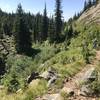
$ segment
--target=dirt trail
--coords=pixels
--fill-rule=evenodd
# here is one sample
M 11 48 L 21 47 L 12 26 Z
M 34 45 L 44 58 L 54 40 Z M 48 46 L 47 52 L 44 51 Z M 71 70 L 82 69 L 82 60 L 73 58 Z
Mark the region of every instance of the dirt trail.
M 70 100 L 96 100 L 96 98 L 87 97 L 81 96 L 79 94 L 80 90 L 79 85 L 79 80 L 81 80 L 81 79 L 84 75 L 85 72 L 89 69 L 93 67 L 95 67 L 98 62 L 99 60 L 100 62 L 100 51 L 96 51 L 96 56 L 94 61 L 90 64 L 86 65 L 86 67 L 72 78 L 72 80 L 68 82 L 66 82 L 65 87 L 71 87 L 73 89 L 75 93 L 75 97 L 70 98 Z
M 87 71 L 91 68 L 94 68 L 98 62 L 99 60 L 100 62 L 100 51 L 96 51 L 96 56 L 94 60 L 91 64 L 87 64 L 83 69 L 84 70 L 82 70 L 77 74 L 69 81 L 64 84 L 64 87 L 68 88 L 72 88 L 70 89 L 74 90 L 75 96 L 72 97 L 68 99 L 67 97 L 66 100 L 98 100 L 98 99 L 90 97 L 85 97 L 80 95 L 80 91 L 79 82 Z M 59 93 L 55 94 L 48 94 L 44 96 L 43 97 L 43 98 L 39 98 L 35 100 L 58 100 L 58 97 L 59 99 L 60 100 L 62 99 L 59 98 L 59 95 L 61 91 Z M 43 99 L 44 97 L 46 99 Z

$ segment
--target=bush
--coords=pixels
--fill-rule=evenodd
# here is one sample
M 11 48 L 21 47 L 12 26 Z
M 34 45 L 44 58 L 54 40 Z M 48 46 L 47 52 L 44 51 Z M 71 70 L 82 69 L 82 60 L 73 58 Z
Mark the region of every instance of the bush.
M 15 56 L 9 56 L 9 58 L 7 60 L 7 70 L 6 68 L 7 72 L 4 76 L 2 80 L 2 82 L 7 88 L 8 86 L 8 91 L 14 92 L 20 88 L 22 88 L 26 87 L 27 83 L 26 81 L 28 76 L 34 71 L 36 71 L 37 67 L 36 69 L 36 65 L 34 68 L 34 63 L 31 58 L 24 56 L 19 55 Z
M 69 97 L 67 93 L 63 92 L 61 92 L 61 96 L 63 97 L 63 100 L 69 100 L 67 98 Z
M 90 86 L 92 94 L 97 95 L 97 96 L 100 95 L 100 82 L 97 80 L 96 80 L 90 84 Z
M 8 87 L 8 92 L 15 92 L 19 89 L 19 85 L 20 85 L 17 79 L 16 78 L 11 80 L 10 81 L 7 87 Z
M 4 75 L 5 71 L 6 73 L 6 68 L 5 61 L 1 56 L 0 58 L 0 75 Z
M 27 89 L 25 93 L 25 97 L 24 100 L 35 100 L 35 98 L 42 95 L 46 93 L 47 89 L 46 85 L 47 87 L 47 82 L 43 80 L 40 80 L 39 83 L 34 86 L 34 84 L 31 88 L 30 86 L 29 89 Z

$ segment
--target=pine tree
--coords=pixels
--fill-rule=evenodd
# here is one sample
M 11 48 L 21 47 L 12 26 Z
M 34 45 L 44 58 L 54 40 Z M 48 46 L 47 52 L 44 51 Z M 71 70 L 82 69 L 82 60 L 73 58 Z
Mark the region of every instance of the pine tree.
M 42 41 L 42 19 L 43 19 L 41 14 L 39 13 L 38 12 L 34 20 L 34 40 L 36 44 L 37 41 L 40 42 Z
M 45 5 L 44 14 L 43 15 L 42 28 L 42 40 L 45 41 L 47 39 L 48 35 L 48 19 L 47 14 L 46 3 Z
M 95 5 L 96 4 L 96 0 L 93 0 L 93 5 Z
M 92 5 L 92 1 L 90 0 L 88 2 L 88 7 L 86 8 L 90 8 Z
M 24 53 L 28 52 L 29 49 L 31 49 L 31 44 L 32 46 L 31 41 L 31 33 L 30 33 L 25 20 L 24 17 L 24 12 L 22 8 L 21 4 L 19 4 L 17 10 L 16 20 L 14 26 L 15 39 L 16 47 L 16 51 L 19 53 Z
M 5 68 L 6 70 L 5 62 L 3 58 L 1 56 L 0 59 L 0 75 L 2 75 L 6 72 Z
M 11 32 L 10 27 L 9 21 L 8 17 L 5 17 L 3 23 L 2 24 L 2 28 L 1 26 L 2 30 L 2 33 L 6 35 L 10 35 L 10 30 Z
M 49 22 L 48 34 L 48 38 L 50 43 L 53 43 L 55 39 L 55 33 L 54 35 L 55 31 L 55 26 L 54 17 L 52 17 L 54 16 L 50 17 Z
M 68 36 L 68 40 L 69 39 L 73 36 L 73 27 L 71 23 L 68 29 L 68 34 L 67 32 Z
M 60 36 L 62 29 L 62 15 L 61 4 L 61 0 L 56 0 L 56 4 L 55 17 L 55 29 L 56 37 L 55 37 L 57 42 L 59 42 Z
M 73 20 L 77 20 L 78 17 L 76 13 L 75 14 L 73 17 Z
M 84 11 L 87 10 L 87 2 L 85 0 L 84 5 Z

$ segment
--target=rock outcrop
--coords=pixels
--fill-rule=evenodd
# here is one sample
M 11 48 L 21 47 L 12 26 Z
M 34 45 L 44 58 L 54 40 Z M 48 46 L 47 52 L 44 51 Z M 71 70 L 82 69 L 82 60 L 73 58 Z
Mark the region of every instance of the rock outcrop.
M 14 39 L 13 37 L 5 36 L 1 39 L 0 40 L 0 57 L 1 55 L 6 57 L 8 54 L 11 54 L 15 52 Z
M 96 5 L 91 7 L 91 8 L 87 10 L 82 14 L 78 20 L 78 22 L 82 22 L 81 23 L 83 22 L 86 26 L 87 24 L 92 25 L 90 24 L 95 23 L 99 25 L 100 25 L 100 3 Z

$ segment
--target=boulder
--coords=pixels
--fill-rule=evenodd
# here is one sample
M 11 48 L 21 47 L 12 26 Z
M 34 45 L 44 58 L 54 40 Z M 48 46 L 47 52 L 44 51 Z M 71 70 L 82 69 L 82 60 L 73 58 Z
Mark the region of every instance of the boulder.
M 56 72 L 49 68 L 48 71 L 43 72 L 40 76 L 39 74 L 39 76 L 47 80 L 49 80 L 56 76 L 57 76 Z
M 70 88 L 64 87 L 61 91 L 61 93 L 65 93 L 69 96 L 73 96 L 74 94 L 74 90 L 73 89 L 69 87 Z
M 39 74 L 40 77 L 46 79 L 48 82 L 47 87 L 48 87 L 56 81 L 58 77 L 58 75 L 55 71 L 50 68 L 49 67 L 48 71 L 43 72 L 40 76 Z M 60 75 L 59 74 L 59 76 L 60 76 Z
M 95 80 L 97 76 L 94 74 L 93 73 L 95 72 L 95 68 L 93 67 L 89 69 L 84 75 L 82 79 L 82 80 L 86 82 L 87 81 L 91 81 L 91 82 Z
M 46 95 L 41 99 L 39 100 L 63 100 L 60 94 L 59 93 L 57 94 L 50 94 Z
M 48 82 L 47 87 L 51 86 L 51 84 L 55 83 L 56 79 L 57 81 L 57 76 L 53 76 Z
M 22 94 L 24 92 L 22 91 L 24 90 L 20 89 L 15 92 L 18 94 Z
M 49 72 L 47 71 L 44 72 L 40 75 L 39 76 L 47 80 L 50 78 Z
M 32 82 L 32 80 L 37 79 L 39 77 L 39 73 L 35 72 L 32 72 L 30 76 L 28 77 L 27 82 L 28 83 Z
M 83 85 L 81 89 L 80 90 L 80 95 L 84 96 L 88 96 L 90 93 L 89 86 L 87 85 Z

